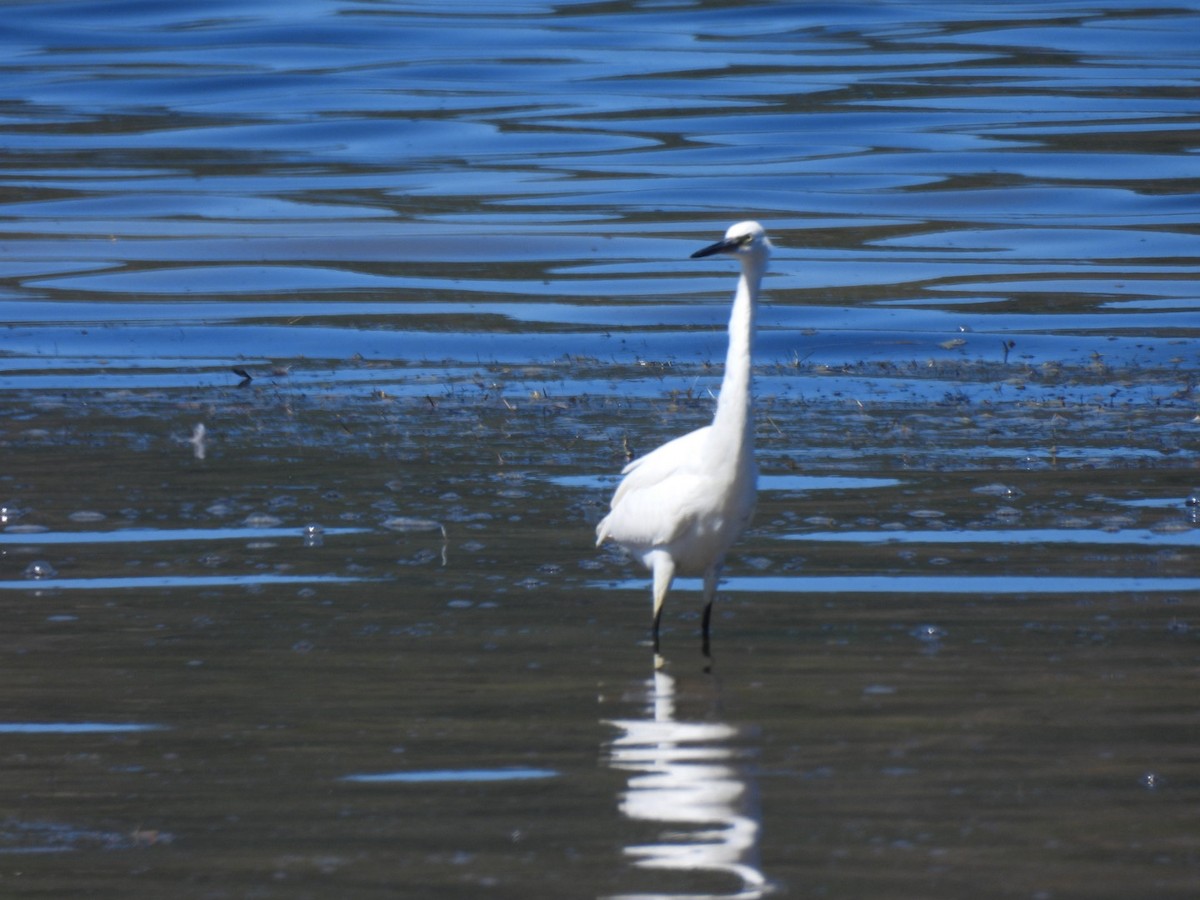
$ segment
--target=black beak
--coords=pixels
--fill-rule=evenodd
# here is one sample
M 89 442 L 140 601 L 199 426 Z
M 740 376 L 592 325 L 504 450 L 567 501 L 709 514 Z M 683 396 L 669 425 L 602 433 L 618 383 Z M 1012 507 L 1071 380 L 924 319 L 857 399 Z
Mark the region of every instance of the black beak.
M 715 243 L 693 253 L 690 258 L 696 259 L 705 257 L 720 253 L 733 251 L 738 249 L 744 241 L 727 239 Z

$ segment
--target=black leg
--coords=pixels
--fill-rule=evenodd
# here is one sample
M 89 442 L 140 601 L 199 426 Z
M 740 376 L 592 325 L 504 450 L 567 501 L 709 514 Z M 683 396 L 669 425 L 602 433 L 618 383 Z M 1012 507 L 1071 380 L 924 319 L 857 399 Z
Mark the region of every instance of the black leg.
M 709 657 L 710 637 L 710 626 L 713 603 L 716 598 L 717 589 L 721 567 L 720 563 L 716 563 L 704 574 L 704 607 L 702 621 L 702 648 L 704 656 Z

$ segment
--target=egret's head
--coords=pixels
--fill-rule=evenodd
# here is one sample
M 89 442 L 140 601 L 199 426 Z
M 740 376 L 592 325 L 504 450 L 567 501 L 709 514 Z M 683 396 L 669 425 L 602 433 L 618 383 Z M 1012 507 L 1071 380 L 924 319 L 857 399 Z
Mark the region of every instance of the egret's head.
M 756 221 L 744 221 L 733 225 L 728 229 L 723 239 L 692 254 L 692 258 L 701 258 L 720 253 L 738 256 L 753 256 L 764 260 L 769 255 L 772 246 L 762 226 Z

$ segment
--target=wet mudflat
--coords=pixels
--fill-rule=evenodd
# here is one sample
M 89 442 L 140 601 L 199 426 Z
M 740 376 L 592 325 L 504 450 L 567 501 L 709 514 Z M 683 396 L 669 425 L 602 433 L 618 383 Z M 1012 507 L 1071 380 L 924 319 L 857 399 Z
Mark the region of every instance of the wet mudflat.
M 0 207 L 0 668 L 0 892 L 6 896 L 367 897 L 400 896 L 1193 897 L 1200 886 L 1197 602 L 1200 598 L 1197 262 L 1193 8 L 876 3 L 797 11 L 785 4 L 427 8 L 313 2 L 281 13 L 266 3 L 198 14 L 175 5 L 14 7 Z M 649 578 L 591 536 L 624 461 L 709 420 L 720 379 L 732 266 L 686 256 L 747 215 L 763 220 L 779 246 L 765 284 L 756 366 L 760 500 L 754 527 L 733 551 L 715 617 L 712 658 L 700 655 L 698 585 L 682 581 L 667 604 L 661 660 L 648 647 Z

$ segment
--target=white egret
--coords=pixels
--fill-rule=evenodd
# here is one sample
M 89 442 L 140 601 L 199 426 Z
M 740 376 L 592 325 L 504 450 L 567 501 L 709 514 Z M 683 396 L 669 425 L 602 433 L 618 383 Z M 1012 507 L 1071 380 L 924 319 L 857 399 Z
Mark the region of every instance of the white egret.
M 676 439 L 629 463 L 611 502 L 611 511 L 597 526 L 597 546 L 609 538 L 627 549 L 653 573 L 653 640 L 656 651 L 663 605 L 675 576 L 704 577 L 703 640 L 707 652 L 712 603 L 726 552 L 751 521 L 756 501 L 757 468 L 754 456 L 754 425 L 751 392 L 751 374 L 755 305 L 772 246 L 762 226 L 751 220 L 730 226 L 724 239 L 692 254 L 692 259 L 723 253 L 739 259 L 741 272 L 732 306 L 725 371 L 713 423 Z

